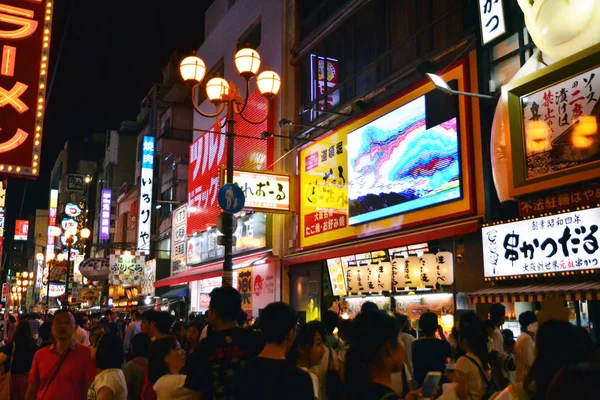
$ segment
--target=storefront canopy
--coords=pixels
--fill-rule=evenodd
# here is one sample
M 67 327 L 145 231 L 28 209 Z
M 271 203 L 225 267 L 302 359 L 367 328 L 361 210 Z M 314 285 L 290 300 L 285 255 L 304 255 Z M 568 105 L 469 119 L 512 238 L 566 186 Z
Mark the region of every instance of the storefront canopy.
M 221 276 L 223 261 L 221 260 L 216 262 L 196 267 L 193 267 L 186 271 L 154 282 L 154 287 L 161 287 L 186 283 L 202 279 L 211 278 Z M 271 255 L 271 250 L 264 251 L 244 256 L 234 257 L 234 269 L 246 267 L 253 265 L 277 261 L 276 258 Z
M 553 297 L 564 296 L 566 301 L 587 300 L 600 300 L 600 281 L 589 281 L 591 282 L 534 284 L 525 286 L 505 285 L 497 285 L 493 287 L 479 290 L 468 295 L 472 303 L 489 303 L 512 302 L 530 302 L 541 301 L 546 297 Z
M 463 235 L 476 232 L 479 227 L 479 222 L 478 218 L 473 218 L 464 221 L 430 227 L 392 234 L 384 236 L 373 237 L 361 240 L 355 240 L 345 244 L 301 252 L 284 258 L 284 262 L 289 265 L 295 265 L 332 258 L 343 257 L 355 254 L 372 252 L 388 248 L 393 248 Z
M 161 300 L 163 298 L 177 298 L 188 297 L 189 295 L 189 291 L 188 287 L 179 287 L 181 288 L 176 288 L 169 291 L 161 295 L 160 296 Z

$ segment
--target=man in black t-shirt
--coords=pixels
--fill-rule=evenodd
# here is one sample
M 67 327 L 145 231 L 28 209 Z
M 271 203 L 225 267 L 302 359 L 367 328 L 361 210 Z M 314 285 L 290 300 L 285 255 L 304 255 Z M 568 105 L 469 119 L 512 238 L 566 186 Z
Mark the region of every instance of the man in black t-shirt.
M 290 305 L 280 302 L 276 302 L 268 305 L 261 313 L 259 325 L 266 343 L 264 348 L 257 358 L 247 363 L 239 372 L 234 385 L 233 395 L 236 400 L 254 399 L 259 400 L 314 400 L 317 396 L 314 392 L 314 386 L 309 373 L 286 361 L 286 355 L 292 346 L 295 338 L 295 329 L 297 322 L 297 315 L 295 311 Z
M 194 391 L 202 393 L 203 400 L 232 400 L 232 388 L 235 377 L 243 365 L 257 356 L 263 350 L 264 342 L 259 333 L 238 327 L 237 320 L 241 307 L 241 297 L 238 291 L 230 287 L 221 287 L 213 290 L 210 295 L 210 300 L 208 320 L 213 330 L 209 336 L 200 342 L 196 351 L 192 354 L 190 362 L 190 369 L 185 382 L 185 387 Z

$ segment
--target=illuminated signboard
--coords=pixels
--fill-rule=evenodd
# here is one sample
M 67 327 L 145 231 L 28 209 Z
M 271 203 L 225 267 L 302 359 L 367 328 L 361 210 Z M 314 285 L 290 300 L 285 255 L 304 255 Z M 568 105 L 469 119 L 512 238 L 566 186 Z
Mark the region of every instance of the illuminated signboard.
M 524 220 L 510 223 L 487 226 L 482 228 L 484 271 L 484 276 L 492 278 L 509 276 L 538 275 L 548 274 L 554 276 L 564 273 L 571 274 L 575 271 L 600 269 L 600 257 L 598 241 L 598 227 L 600 223 L 600 208 L 589 209 Z
M 462 98 L 442 95 L 429 81 L 418 86 L 339 128 L 304 145 L 298 152 L 299 248 L 305 249 L 359 237 L 365 237 L 412 227 L 473 212 L 473 200 L 471 194 L 471 173 L 466 105 Z M 460 62 L 443 74 L 445 80 L 458 88 L 466 88 L 466 64 Z
M 50 192 L 49 208 L 48 212 L 49 216 L 48 221 L 48 230 L 46 250 L 46 258 L 47 260 L 54 256 L 54 250 L 56 237 L 51 234 L 53 229 L 56 225 L 56 221 L 58 200 L 58 190 L 52 189 Z
M 5 207 L 6 191 L 7 186 L 7 182 L 6 180 L 4 181 L 0 181 L 0 208 L 4 208 Z
M 290 176 L 279 174 L 258 172 L 254 171 L 234 170 L 234 183 L 240 187 L 243 191 L 245 196 L 245 204 L 244 209 L 256 211 L 273 212 L 289 211 L 290 207 Z M 222 184 L 224 183 L 227 171 L 223 169 Z
M 103 189 L 102 192 L 100 216 L 100 239 L 104 240 L 108 240 L 110 237 L 110 225 L 111 203 L 111 199 L 112 193 L 110 189 Z
M 137 248 L 140 250 L 150 250 L 151 219 L 153 176 L 154 150 L 155 142 L 153 136 L 144 136 L 142 146 L 141 186 L 140 191 L 140 196 L 138 222 L 138 235 Z
M 0 238 L 3 238 L 4 236 L 4 230 L 5 218 L 5 214 L 4 209 L 0 209 Z
M 482 44 L 484 45 L 503 35 L 506 31 L 506 27 L 502 0 L 497 0 L 493 1 L 489 0 L 479 0 L 479 6 L 480 24 L 482 39 Z
M 218 216 L 222 212 L 218 205 L 217 196 L 219 185 L 221 168 L 226 162 L 226 136 L 222 130 L 224 119 L 218 121 L 209 131 L 202 134 L 190 145 L 188 176 L 188 217 L 186 231 L 187 236 L 206 231 L 212 227 L 215 227 Z M 235 118 L 237 132 L 243 132 L 243 136 L 235 137 L 234 168 L 241 168 L 249 170 L 265 170 L 267 166 L 267 141 L 259 139 L 264 131 L 269 131 L 267 121 L 257 125 L 250 124 L 244 120 L 237 114 Z M 263 117 L 267 107 L 266 100 L 256 89 L 249 97 L 244 115 L 250 119 L 257 120 Z
M 71 203 L 67 203 L 65 207 L 65 214 L 71 217 L 77 217 L 81 215 L 82 211 L 81 207 L 75 204 Z
M 14 240 L 27 240 L 28 236 L 29 222 L 28 220 L 16 220 L 15 225 L 15 231 Z
M 338 60 L 333 58 L 318 56 L 311 53 L 311 100 L 313 101 L 320 97 L 325 95 L 325 91 L 328 91 L 326 100 L 319 100 L 317 107 L 318 110 L 330 110 L 339 103 L 340 95 L 339 90 L 331 91 L 338 83 L 339 79 L 339 69 Z M 310 112 L 314 119 L 319 114 L 315 112 Z
M 15 176 L 38 177 L 42 138 L 42 132 L 49 61 L 50 39 L 53 4 L 51 0 L 41 1 L 3 0 L 0 6 L 0 133 L 0 173 Z
M 187 204 L 184 204 L 173 211 L 172 215 L 171 244 L 171 277 L 186 270 L 186 236 L 187 214 Z

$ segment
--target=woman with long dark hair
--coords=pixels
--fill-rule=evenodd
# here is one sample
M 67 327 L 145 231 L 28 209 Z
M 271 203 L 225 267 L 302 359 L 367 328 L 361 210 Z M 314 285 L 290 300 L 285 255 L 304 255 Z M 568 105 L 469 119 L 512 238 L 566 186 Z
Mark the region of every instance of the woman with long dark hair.
M 488 390 L 491 389 L 491 374 L 487 350 L 487 335 L 484 334 L 482 327 L 475 324 L 469 324 L 459 331 L 459 344 L 462 350 L 466 354 L 457 360 L 453 377 L 456 392 L 459 397 L 474 400 L 482 399 Z
M 400 329 L 396 319 L 382 311 L 367 311 L 359 314 L 354 320 L 350 333 L 349 342 L 350 346 L 346 356 L 345 369 L 346 395 L 348 400 L 379 400 L 385 398 L 391 400 L 401 398 L 392 390 L 392 373 L 401 371 L 404 365 L 404 351 L 403 344 L 398 339 Z M 405 396 L 405 400 L 419 399 L 418 392 L 412 391 Z
M 127 384 L 122 369 L 125 358 L 122 342 L 118 335 L 111 333 L 103 335 L 99 340 L 97 346 L 97 351 L 95 354 L 95 363 L 98 370 L 97 374 L 91 386 L 88 390 L 87 395 L 87 399 L 108 400 L 127 400 Z
M 545 400 L 550 386 L 557 373 L 565 366 L 589 361 L 595 359 L 595 352 L 589 348 L 588 341 L 582 340 L 581 331 L 576 327 L 565 321 L 551 320 L 541 324 L 536 336 L 536 357 L 523 383 L 509 386 L 495 399 L 497 400 L 527 399 L 532 400 Z
M 148 367 L 148 375 L 149 379 L 154 385 L 154 389 L 157 396 L 157 400 L 186 400 L 195 398 L 195 392 L 183 387 L 187 376 L 179 374 L 185 365 L 185 353 L 181 348 L 175 336 L 167 335 L 152 342 L 150 349 Z
M 33 338 L 29 323 L 25 320 L 16 323 L 13 333 L 12 339 L 8 344 L 0 349 L 0 368 L 4 368 L 5 373 L 10 370 L 11 376 L 11 390 L 12 392 L 11 399 L 16 400 L 20 400 L 25 399 L 25 395 L 28 387 L 28 379 L 34 356 L 38 349 Z
M 311 321 L 300 328 L 297 334 L 294 342 L 288 354 L 288 360 L 309 374 L 313 383 L 313 387 L 316 398 L 322 398 L 319 394 L 323 395 L 325 391 L 325 384 L 323 376 L 323 382 L 320 382 L 316 374 L 311 371 L 312 368 L 320 364 L 326 351 L 324 343 L 326 332 L 324 324 L 318 321 Z

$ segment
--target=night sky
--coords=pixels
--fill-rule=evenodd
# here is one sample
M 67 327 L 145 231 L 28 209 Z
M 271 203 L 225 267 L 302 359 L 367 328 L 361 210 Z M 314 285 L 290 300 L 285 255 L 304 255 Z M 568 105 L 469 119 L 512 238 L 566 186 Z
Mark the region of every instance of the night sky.
M 204 11 L 212 1 L 208 0 L 108 0 L 100 3 L 80 0 L 60 0 L 55 2 L 51 49 L 50 82 L 44 126 L 44 137 L 41 161 L 41 174 L 38 180 L 9 179 L 7 194 L 6 244 L 10 244 L 15 220 L 35 215 L 35 209 L 47 209 L 48 203 L 50 173 L 56 159 L 66 140 L 88 136 L 93 133 L 103 133 L 108 129 L 117 129 L 122 120 L 135 119 L 141 101 L 150 89 L 152 83 L 161 79 L 161 70 L 175 49 L 188 50 L 196 49 L 202 42 L 204 27 Z

